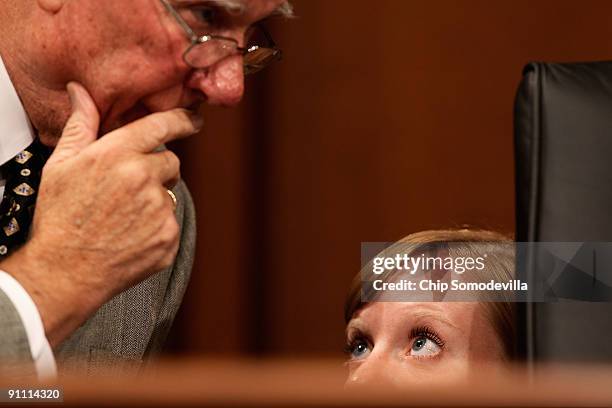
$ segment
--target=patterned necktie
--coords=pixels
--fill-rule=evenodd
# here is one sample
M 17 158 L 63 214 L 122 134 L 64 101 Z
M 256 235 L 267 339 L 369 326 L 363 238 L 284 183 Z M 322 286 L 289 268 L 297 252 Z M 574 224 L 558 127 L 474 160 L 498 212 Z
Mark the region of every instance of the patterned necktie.
M 50 154 L 50 150 L 37 139 L 36 138 L 30 146 L 1 167 L 2 175 L 6 182 L 4 194 L 0 207 L 0 259 L 3 259 L 26 241 L 33 216 L 37 193 L 40 182 L 42 169 Z

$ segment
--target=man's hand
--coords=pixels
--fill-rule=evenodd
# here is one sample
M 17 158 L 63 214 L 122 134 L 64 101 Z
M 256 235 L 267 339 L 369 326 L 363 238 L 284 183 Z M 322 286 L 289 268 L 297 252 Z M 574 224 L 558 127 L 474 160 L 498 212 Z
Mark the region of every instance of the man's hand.
M 82 86 L 72 83 L 67 86 L 74 111 L 56 148 L 43 170 L 31 238 L 21 249 L 0 264 L 0 268 L 14 276 L 30 294 L 39 309 L 49 342 L 54 347 L 74 331 L 105 302 L 118 293 L 170 265 L 177 253 L 179 242 L 179 228 L 174 214 L 172 201 L 166 192 L 179 178 L 179 160 L 171 151 L 153 152 L 156 148 L 167 142 L 197 133 L 202 121 L 182 109 L 153 114 L 108 134 L 98 140 L 99 114 L 93 100 Z

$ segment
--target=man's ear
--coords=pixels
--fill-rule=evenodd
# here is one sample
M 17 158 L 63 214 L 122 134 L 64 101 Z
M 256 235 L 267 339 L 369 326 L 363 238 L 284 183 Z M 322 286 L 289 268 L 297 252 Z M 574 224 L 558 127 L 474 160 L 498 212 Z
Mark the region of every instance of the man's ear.
M 37 0 L 38 5 L 44 10 L 50 13 L 55 14 L 60 11 L 66 1 L 67 0 Z

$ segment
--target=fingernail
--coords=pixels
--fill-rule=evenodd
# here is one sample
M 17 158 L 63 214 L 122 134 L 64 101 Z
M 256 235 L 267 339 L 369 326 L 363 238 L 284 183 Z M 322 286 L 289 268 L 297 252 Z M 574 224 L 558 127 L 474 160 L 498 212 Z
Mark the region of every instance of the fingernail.
M 193 125 L 198 131 L 201 130 L 204 124 L 204 119 L 202 115 L 200 113 L 196 112 L 191 112 L 190 114 L 190 118 L 193 124 Z

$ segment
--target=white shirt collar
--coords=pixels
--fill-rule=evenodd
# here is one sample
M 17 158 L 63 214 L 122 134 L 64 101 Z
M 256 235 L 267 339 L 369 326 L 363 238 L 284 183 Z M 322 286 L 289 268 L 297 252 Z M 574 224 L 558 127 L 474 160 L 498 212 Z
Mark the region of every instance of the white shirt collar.
M 35 137 L 35 133 L 22 104 L 10 79 L 1 57 L 0 58 L 0 165 L 6 163 L 30 145 L 33 141 Z

